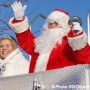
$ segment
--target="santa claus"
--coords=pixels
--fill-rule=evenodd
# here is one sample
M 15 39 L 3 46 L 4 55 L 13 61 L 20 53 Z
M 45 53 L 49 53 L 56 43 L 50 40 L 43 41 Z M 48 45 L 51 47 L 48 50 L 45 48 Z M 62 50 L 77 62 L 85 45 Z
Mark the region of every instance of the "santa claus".
M 47 17 L 46 22 L 43 27 L 43 30 L 42 35 L 36 38 L 31 32 L 29 27 L 28 20 L 26 16 L 24 16 L 24 12 L 26 8 L 26 6 L 22 6 L 20 2 L 15 2 L 12 6 L 12 8 L 14 12 L 14 18 L 11 18 L 9 22 L 10 25 L 12 29 L 16 34 L 20 47 L 24 50 L 29 54 L 32 56 L 31 59 L 29 72 L 31 73 L 36 72 L 49 70 L 53 69 L 62 68 L 68 66 L 79 64 L 83 64 L 90 63 L 90 47 L 87 42 L 87 37 L 85 33 L 82 28 L 78 22 L 73 22 L 73 26 L 71 30 L 68 24 L 69 17 L 68 12 L 63 11 L 58 9 L 55 10 Z M 79 31 L 74 33 L 75 30 L 77 30 Z

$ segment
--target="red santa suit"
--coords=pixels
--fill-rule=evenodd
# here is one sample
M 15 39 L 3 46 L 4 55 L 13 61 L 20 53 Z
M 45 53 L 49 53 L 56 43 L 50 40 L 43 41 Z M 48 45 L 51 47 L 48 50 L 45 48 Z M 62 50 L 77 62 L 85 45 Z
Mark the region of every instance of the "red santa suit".
M 29 27 L 28 20 L 26 16 L 22 21 L 16 22 L 12 17 L 9 23 L 12 29 L 13 30 L 17 33 L 16 34 L 19 44 L 23 50 L 24 50 L 29 54 L 32 56 L 31 59 L 29 72 L 31 73 L 36 72 L 48 70 L 60 68 L 73 65 L 79 64 L 83 64 L 90 63 L 90 47 L 87 43 L 87 38 L 85 33 L 83 30 L 81 33 L 74 35 L 71 30 L 68 32 L 66 36 L 63 36 L 62 41 L 62 43 L 56 43 L 54 47 L 48 52 L 44 53 L 35 52 L 36 45 L 35 44 L 35 38 L 37 37 L 33 36 L 33 35 L 30 30 Z M 62 25 L 63 26 L 65 26 L 65 30 L 69 30 L 69 27 L 67 23 L 68 23 L 69 17 L 67 14 L 62 11 L 61 12 L 57 11 L 55 11 L 50 14 L 46 20 L 45 29 L 47 26 L 47 24 L 50 20 L 50 22 L 56 21 Z

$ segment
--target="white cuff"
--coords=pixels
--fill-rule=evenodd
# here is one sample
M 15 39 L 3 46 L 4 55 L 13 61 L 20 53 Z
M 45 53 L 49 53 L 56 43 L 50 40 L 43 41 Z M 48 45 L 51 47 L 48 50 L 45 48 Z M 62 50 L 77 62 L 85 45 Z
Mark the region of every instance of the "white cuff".
M 14 23 L 12 23 L 12 21 L 14 18 L 14 17 L 10 19 L 9 24 L 12 30 L 17 33 L 21 33 L 25 31 L 27 31 L 27 30 L 29 27 L 28 18 L 26 16 L 25 18 L 22 22 Z
M 84 33 L 80 35 L 75 37 L 68 37 L 68 42 L 70 46 L 71 46 L 74 51 L 79 50 L 85 47 L 88 42 L 87 37 L 85 32 L 82 32 Z

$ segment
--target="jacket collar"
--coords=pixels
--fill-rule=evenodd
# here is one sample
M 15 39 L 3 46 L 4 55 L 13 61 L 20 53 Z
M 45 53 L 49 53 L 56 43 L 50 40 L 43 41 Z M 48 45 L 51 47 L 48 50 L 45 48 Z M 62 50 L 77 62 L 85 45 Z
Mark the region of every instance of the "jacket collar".
M 19 48 L 16 49 L 12 52 L 4 59 L 4 63 L 8 63 L 7 62 L 12 60 L 12 58 L 20 52 Z

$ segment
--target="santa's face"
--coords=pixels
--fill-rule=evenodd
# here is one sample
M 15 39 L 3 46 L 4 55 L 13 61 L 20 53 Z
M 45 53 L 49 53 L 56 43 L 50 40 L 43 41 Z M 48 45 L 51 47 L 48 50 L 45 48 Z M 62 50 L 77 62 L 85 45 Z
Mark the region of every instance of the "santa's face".
M 56 22 L 54 21 L 53 23 L 49 23 L 48 25 L 48 29 L 56 28 L 57 27 L 62 28 L 62 26 Z
M 49 23 L 48 26 L 49 29 L 58 27 L 58 23 L 54 22 L 53 23 Z

